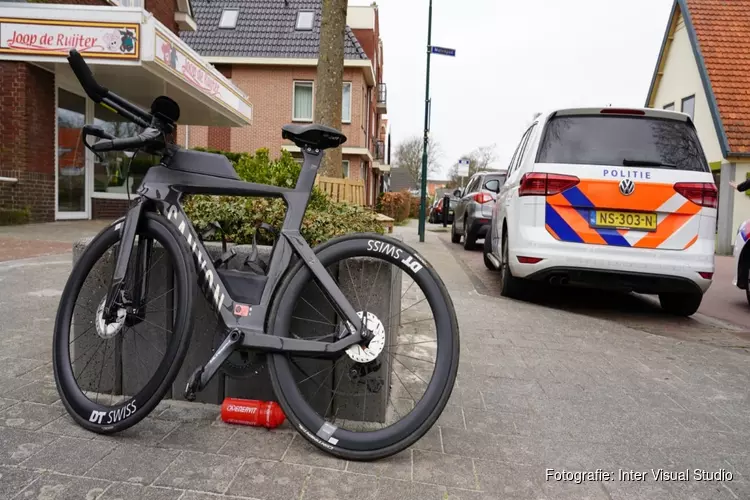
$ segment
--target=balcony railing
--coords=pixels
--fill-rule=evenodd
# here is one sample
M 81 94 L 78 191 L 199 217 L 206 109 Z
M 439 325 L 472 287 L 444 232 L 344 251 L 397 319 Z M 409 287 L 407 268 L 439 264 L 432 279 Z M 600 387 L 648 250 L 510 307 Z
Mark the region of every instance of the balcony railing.
M 386 83 L 379 83 L 377 87 L 377 109 L 379 113 L 387 113 L 387 87 Z

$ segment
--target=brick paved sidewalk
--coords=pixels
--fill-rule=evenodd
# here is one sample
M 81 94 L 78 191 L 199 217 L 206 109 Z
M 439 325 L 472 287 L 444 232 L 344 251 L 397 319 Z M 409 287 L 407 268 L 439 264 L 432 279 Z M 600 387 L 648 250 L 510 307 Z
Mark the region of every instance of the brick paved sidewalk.
M 61 406 L 51 377 L 50 348 L 53 317 L 70 266 L 70 255 L 0 263 L 0 448 L 0 499 L 164 499 L 203 500 L 224 498 L 289 499 L 484 499 L 727 499 L 750 498 L 750 398 L 750 357 L 739 352 L 640 332 L 613 322 L 477 293 L 470 279 L 433 233 L 428 233 L 426 243 L 417 247 L 444 278 L 458 311 L 461 329 L 461 358 L 458 381 L 448 408 L 434 428 L 410 450 L 376 464 L 347 462 L 320 454 L 287 427 L 276 431 L 228 426 L 218 421 L 218 407 L 190 404 L 163 403 L 148 419 L 120 435 L 105 437 L 91 434 L 72 424 Z M 581 471 L 631 469 L 649 473 L 643 481 L 546 481 L 546 469 Z M 721 481 L 653 481 L 650 468 L 677 471 L 694 468 L 724 472 Z M 397 228 L 407 241 L 415 241 L 414 227 Z

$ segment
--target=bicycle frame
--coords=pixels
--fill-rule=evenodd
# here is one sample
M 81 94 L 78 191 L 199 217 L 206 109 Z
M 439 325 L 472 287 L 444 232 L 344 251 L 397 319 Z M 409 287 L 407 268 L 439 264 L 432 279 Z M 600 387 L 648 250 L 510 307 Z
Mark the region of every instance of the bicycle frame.
M 185 239 L 192 252 L 199 277 L 199 283 L 206 298 L 227 329 L 232 332 L 241 332 L 241 346 L 266 352 L 280 352 L 314 356 L 334 355 L 361 341 L 364 334 L 361 320 L 355 310 L 299 232 L 324 152 L 306 146 L 303 150 L 304 162 L 295 188 L 291 189 L 171 169 L 168 167 L 171 156 L 167 154 L 160 164 L 149 169 L 138 190 L 139 198 L 121 223 L 122 238 L 105 310 L 111 310 L 125 282 L 131 255 L 134 249 L 136 229 L 144 210 L 157 210 L 171 222 Z M 267 280 L 259 304 L 239 304 L 230 296 L 190 221 L 180 203 L 183 194 L 202 194 L 271 197 L 282 198 L 288 206 L 281 233 L 268 266 Z M 280 281 L 289 267 L 293 253 L 297 254 L 314 275 L 323 291 L 327 294 L 340 316 L 347 319 L 349 335 L 332 343 L 279 337 L 266 333 L 265 328 Z M 137 262 L 142 262 L 140 243 Z

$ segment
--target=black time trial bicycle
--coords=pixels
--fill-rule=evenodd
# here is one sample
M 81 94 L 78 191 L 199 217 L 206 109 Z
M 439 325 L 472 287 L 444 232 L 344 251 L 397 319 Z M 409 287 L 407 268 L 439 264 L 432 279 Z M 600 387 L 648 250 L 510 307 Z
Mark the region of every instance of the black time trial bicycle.
M 231 356 L 249 352 L 266 356 L 272 388 L 291 425 L 318 449 L 351 460 L 371 460 L 397 453 L 417 441 L 433 426 L 447 403 L 456 378 L 459 359 L 459 330 L 453 303 L 440 277 L 418 252 L 401 241 L 378 234 L 349 234 L 311 249 L 299 232 L 325 149 L 341 146 L 347 138 L 335 129 L 319 125 L 286 125 L 281 134 L 301 148 L 304 161 L 294 189 L 243 182 L 225 156 L 183 149 L 167 141 L 179 118 L 179 105 L 165 96 L 156 97 L 149 113 L 98 84 L 81 55 L 73 49 L 67 60 L 90 99 L 143 128 L 135 137 L 117 138 L 97 125 L 83 128 L 84 144 L 95 153 L 137 149 L 161 156 L 160 163 L 148 169 L 127 215 L 103 229 L 79 255 L 64 289 L 55 321 L 53 363 L 56 384 L 65 408 L 79 425 L 98 434 L 126 430 L 147 416 L 171 389 L 184 360 L 192 334 L 195 288 L 199 285 L 219 322 L 222 337 L 216 349 L 207 349 L 205 364 L 191 374 L 183 394 L 192 401 Z M 201 237 L 181 206 L 183 196 L 196 194 L 282 198 L 287 211 L 267 263 L 228 268 L 233 253 L 212 261 Z M 89 144 L 90 135 L 99 139 Z

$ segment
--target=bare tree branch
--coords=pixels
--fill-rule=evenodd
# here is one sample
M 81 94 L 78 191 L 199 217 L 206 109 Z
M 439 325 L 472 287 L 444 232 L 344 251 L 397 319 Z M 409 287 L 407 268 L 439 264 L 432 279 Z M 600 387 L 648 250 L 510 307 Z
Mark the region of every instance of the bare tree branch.
M 419 185 L 421 181 L 421 176 L 423 149 L 423 138 L 420 136 L 415 136 L 401 142 L 396 148 L 395 153 L 395 164 L 397 168 L 402 168 L 408 171 L 415 183 Z M 439 166 L 437 162 L 442 153 L 439 143 L 431 139 L 428 141 L 428 156 L 427 169 L 428 175 L 438 170 Z

